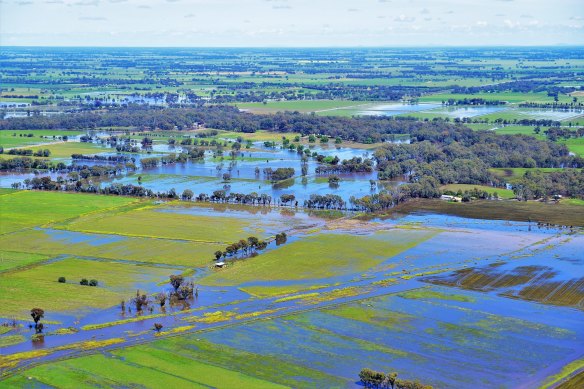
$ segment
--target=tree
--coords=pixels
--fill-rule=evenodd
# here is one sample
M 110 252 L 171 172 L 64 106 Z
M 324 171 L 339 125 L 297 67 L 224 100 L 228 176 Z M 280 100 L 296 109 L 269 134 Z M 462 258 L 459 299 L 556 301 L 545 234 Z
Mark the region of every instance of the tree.
M 363 368 L 359 373 L 359 377 L 365 386 L 370 387 L 378 387 L 384 381 L 386 377 L 384 373 L 372 370 L 367 368 Z
M 147 295 L 143 294 L 141 296 L 138 289 L 136 295 L 136 296 L 132 301 L 132 302 L 135 306 L 137 312 L 141 312 L 144 306 L 147 306 L 149 302 L 148 299 Z
M 156 301 L 158 302 L 161 308 L 164 307 L 166 302 L 167 298 L 166 294 L 162 293 L 159 293 L 156 297 Z
M 37 323 L 44 317 L 44 310 L 40 308 L 35 308 L 31 309 L 31 316 L 36 324 Z
M 337 187 L 339 184 L 340 180 L 341 180 L 339 176 L 335 175 L 332 175 L 328 177 L 329 186 L 330 185 L 334 187 Z
M 393 372 L 391 373 L 386 374 L 386 387 L 388 383 L 391 389 L 394 389 L 395 384 L 397 379 L 397 375 L 399 375 L 395 372 Z
M 251 236 L 247 238 L 248 244 L 248 245 L 253 248 L 256 248 L 259 242 L 259 239 L 257 237 Z
M 284 232 L 281 233 L 277 234 L 276 233 L 275 238 L 276 244 L 279 245 L 286 243 L 287 239 L 287 234 Z
M 163 327 L 163 325 L 159 323 L 155 323 L 154 326 L 155 331 L 160 332 L 160 331 Z
M 171 275 L 170 278 L 170 283 L 173 287 L 174 288 L 174 292 L 176 293 L 183 282 L 184 280 L 183 276 L 179 275 Z
M 40 308 L 34 308 L 32 309 L 31 310 L 31 316 L 33 319 L 35 323 L 35 327 L 36 333 L 41 333 L 44 327 L 42 323 L 38 323 L 44 316 L 44 310 Z
M 188 189 L 185 189 L 182 194 L 182 196 L 181 196 L 183 200 L 187 200 L 189 201 L 193 198 L 194 194 L 192 190 Z
M 218 260 L 223 256 L 223 252 L 218 250 L 218 252 L 217 250 L 214 254 L 216 260 Z
M 282 194 L 280 197 L 281 201 L 284 205 L 295 200 L 295 195 L 291 194 Z

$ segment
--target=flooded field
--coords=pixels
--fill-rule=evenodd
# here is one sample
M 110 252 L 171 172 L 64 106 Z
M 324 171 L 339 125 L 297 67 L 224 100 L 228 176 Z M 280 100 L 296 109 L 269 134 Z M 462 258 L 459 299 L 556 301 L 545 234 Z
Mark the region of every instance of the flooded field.
M 435 114 L 446 117 L 453 118 L 470 118 L 507 110 L 506 106 L 479 106 L 475 107 L 471 106 L 469 107 L 448 107 L 438 108 L 430 110 L 426 110 L 420 111 L 424 113 Z
M 139 185 L 156 192 L 174 190 L 180 194 L 186 189 L 192 189 L 196 194 L 203 193 L 210 195 L 217 190 L 225 190 L 226 194 L 235 193 L 270 195 L 275 202 L 284 194 L 294 194 L 300 206 L 313 195 L 337 195 L 347 204 L 351 196 L 362 197 L 371 193 L 377 193 L 381 188 L 399 185 L 398 181 L 371 185 L 370 180 L 376 180 L 377 174 L 373 171 L 365 173 L 337 173 L 341 181 L 336 185 L 329 184 L 328 179 L 329 174 L 316 174 L 316 168 L 323 165 L 312 158 L 302 162 L 303 153 L 286 149 L 265 146 L 263 142 L 254 142 L 249 150 L 245 149 L 232 156 L 226 151 L 224 156 L 218 156 L 208 150 L 203 160 L 193 160 L 172 164 L 160 164 L 155 167 L 141 167 L 141 160 L 145 158 L 161 157 L 182 152 L 183 148 L 179 146 L 157 143 L 148 152 L 136 153 L 117 153 L 110 147 L 97 142 L 93 143 L 72 142 L 51 146 L 54 161 L 83 166 L 106 165 L 112 162 L 95 160 L 73 160 L 70 155 L 74 153 L 107 157 L 118 155 L 126 155 L 134 161 L 139 168 L 135 171 L 122 171 L 116 177 L 103 181 L 97 181 L 96 185 L 106 186 L 114 183 Z M 373 157 L 370 151 L 356 148 L 330 145 L 310 145 L 309 151 L 327 157 L 337 157 L 340 161 L 358 158 L 364 159 Z M 10 171 L 1 173 L 0 187 L 9 188 L 14 184 L 45 174 L 55 180 L 64 174 L 57 172 Z M 295 172 L 293 177 L 283 181 L 274 183 L 265 178 L 264 169 L 275 170 L 279 168 L 293 168 Z M 306 175 L 301 174 L 303 165 L 307 166 Z M 231 145 L 233 140 L 221 140 Z M 224 178 L 225 173 L 229 175 L 229 180 Z
M 421 104 L 388 104 L 374 105 L 363 110 L 357 112 L 358 115 L 378 116 L 392 116 L 404 114 L 424 111 L 429 110 L 440 107 L 440 104 L 425 103 Z
M 95 385 L 154 387 L 161 380 L 179 385 L 213 385 L 212 373 L 203 377 L 188 368 L 171 377 L 165 373 L 145 383 L 141 374 L 132 374 L 132 369 L 162 365 L 171 353 L 190 366 L 259 387 L 293 386 L 356 387 L 360 368 L 397 369 L 402 377 L 415 377 L 437 387 L 470 388 L 479 381 L 485 387 L 532 387 L 579 371 L 562 369 L 583 357 L 584 335 L 582 328 L 582 252 L 584 236 L 580 228 L 537 227 L 533 222 L 475 219 L 431 213 L 413 213 L 365 221 L 337 212 L 307 212 L 290 209 L 219 204 L 198 205 L 180 202 L 133 201 L 101 209 L 80 209 L 73 214 L 57 217 L 69 203 L 83 204 L 84 195 L 14 191 L 1 194 L 0 201 L 16 204 L 37 203 L 39 221 L 20 221 L 18 207 L 13 207 L 13 226 L 0 237 L 0 257 L 8 260 L 0 275 L 0 294 L 14 296 L 0 307 L 0 366 L 7 385 L 48 385 L 85 376 Z M 269 242 L 266 248 L 255 255 L 226 256 L 226 268 L 213 267 L 214 252 L 235 241 L 254 235 Z M 196 296 L 161 306 L 154 302 L 158 293 L 171 293 L 170 275 L 181 274 L 196 285 Z M 45 310 L 43 334 L 38 335 L 30 325 L 30 300 Z M 151 300 L 146 309 L 137 312 L 133 302 L 137 290 Z M 49 212 L 41 206 L 51 196 L 69 196 L 66 201 L 55 201 Z M 98 280 L 97 287 L 79 284 L 82 278 Z M 276 243 L 272 237 L 281 232 L 288 234 L 285 242 Z M 112 370 L 101 370 L 103 357 L 113 362 Z M 19 265 L 18 258 L 28 253 L 37 257 Z M 163 327 L 159 332 L 152 330 L 155 322 Z

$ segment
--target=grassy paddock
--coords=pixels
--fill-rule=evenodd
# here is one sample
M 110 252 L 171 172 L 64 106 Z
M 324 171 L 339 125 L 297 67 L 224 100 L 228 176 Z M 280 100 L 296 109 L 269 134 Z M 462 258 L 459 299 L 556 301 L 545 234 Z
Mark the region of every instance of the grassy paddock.
M 523 177 L 527 171 L 534 171 L 532 172 L 540 171 L 546 173 L 557 171 L 561 171 L 565 169 L 559 168 L 532 168 L 534 169 L 526 168 L 492 168 L 489 170 L 496 175 L 507 180 L 512 183 Z
M 240 261 L 231 266 L 216 272 L 202 279 L 201 283 L 209 285 L 235 285 L 247 282 L 277 280 L 294 280 L 317 279 L 337 276 L 354 272 L 362 272 L 432 237 L 434 232 L 419 230 L 391 230 L 393 231 L 378 232 L 369 236 L 336 234 L 323 234 L 316 236 L 311 236 L 283 246 L 277 249 L 245 261 Z
M 81 233 L 72 239 L 52 236 L 42 230 L 30 230 L 8 235 L 0 236 L 0 247 L 6 250 L 55 256 L 64 254 L 69 255 L 95 257 L 104 259 L 125 260 L 147 263 L 156 263 L 197 267 L 206 266 L 212 258 L 215 251 L 224 248 L 224 245 L 166 239 L 158 239 L 131 237 L 121 237 L 116 240 L 109 236 L 86 234 Z
M 80 131 L 52 130 L 18 130 L 14 131 L 10 130 L 0 131 L 0 146 L 7 148 L 21 147 L 44 143 L 55 142 L 59 142 L 58 137 L 66 136 L 73 137 L 84 133 Z M 33 134 L 32 137 L 25 136 L 29 134 Z M 52 139 L 54 135 L 56 138 Z
M 86 260 L 75 258 L 68 258 L 63 260 L 32 268 L 0 276 L 0 295 L 12 297 L 5 300 L 0 307 L 0 317 L 18 317 L 24 319 L 29 319 L 29 310 L 34 306 L 42 307 L 47 313 L 47 320 L 51 319 L 51 312 L 76 311 L 97 308 L 105 308 L 118 304 L 121 299 L 126 299 L 130 297 L 136 283 L 145 282 L 159 282 L 170 275 L 173 270 L 163 267 L 141 266 L 116 262 Z M 82 278 L 95 279 L 100 283 L 97 287 L 83 286 L 78 283 Z M 66 278 L 67 283 L 59 283 L 58 278 L 62 276 Z
M 166 207 L 153 207 L 149 206 L 124 212 L 112 212 L 107 215 L 99 214 L 90 215 L 73 221 L 64 227 L 70 230 L 94 233 L 116 234 L 139 237 L 177 239 L 206 242 L 234 242 L 251 235 L 261 234 L 262 230 L 241 219 L 232 217 L 217 217 L 202 215 L 192 215 L 173 212 L 159 212 Z
M 0 222 L 0 234 L 53 222 L 60 221 L 87 213 L 125 205 L 137 201 L 136 199 L 116 196 L 98 196 L 90 194 L 78 194 L 54 192 L 28 191 L 20 191 L 0 196 L 0 207 L 2 211 L 2 216 Z
M 44 255 L 19 252 L 12 251 L 8 251 L 0 250 L 0 272 L 1 272 L 30 265 L 44 261 L 50 258 Z
M 254 113 L 274 113 L 280 111 L 282 111 L 316 112 L 326 110 L 332 110 L 367 104 L 367 102 L 355 101 L 333 100 L 293 100 L 291 101 L 277 101 L 267 102 L 266 104 L 260 103 L 238 103 L 237 106 L 241 109 L 246 109 Z
M 62 142 L 53 144 L 40 146 L 28 146 L 23 148 L 36 150 L 39 149 L 47 149 L 51 151 L 50 158 L 70 158 L 72 154 L 94 154 L 111 151 L 116 149 L 106 148 L 100 145 L 92 143 L 70 142 Z
M 478 185 L 466 184 L 450 184 L 440 187 L 444 191 L 451 191 L 456 193 L 460 189 L 463 193 L 466 191 L 470 191 L 476 188 L 476 189 L 487 192 L 490 194 L 497 193 L 501 198 L 506 199 L 510 199 L 515 197 L 515 196 L 512 190 L 508 190 L 503 188 L 496 188 L 489 186 Z

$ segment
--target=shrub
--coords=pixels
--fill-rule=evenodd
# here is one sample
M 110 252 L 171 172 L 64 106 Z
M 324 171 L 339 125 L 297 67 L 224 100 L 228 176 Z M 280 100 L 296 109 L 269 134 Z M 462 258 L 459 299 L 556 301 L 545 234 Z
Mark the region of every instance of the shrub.
M 80 282 L 80 285 L 87 285 L 89 284 L 87 279 L 83 278 Z
M 98 285 L 98 281 L 94 279 L 93 279 L 89 281 L 89 286 L 96 286 Z
M 60 283 L 64 283 L 66 282 L 66 278 L 62 276 L 58 278 L 58 282 Z

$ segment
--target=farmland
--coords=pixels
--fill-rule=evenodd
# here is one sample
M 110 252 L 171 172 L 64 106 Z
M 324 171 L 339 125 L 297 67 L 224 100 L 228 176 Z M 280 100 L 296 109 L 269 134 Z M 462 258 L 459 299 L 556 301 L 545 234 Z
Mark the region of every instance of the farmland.
M 582 382 L 584 339 L 582 324 L 584 293 L 584 163 L 582 81 L 584 66 L 581 47 L 317 49 L 72 48 L 6 47 L 0 55 L 0 296 L 0 387 L 92 387 L 343 388 L 363 387 L 361 370 L 367 368 L 441 388 L 562 388 Z
M 193 386 L 213 384 L 213 374 L 220 374 L 224 382 L 261 387 L 296 386 L 309 381 L 311 386 L 349 386 L 360 367 L 355 358 L 375 367 L 396 366 L 404 376 L 414 376 L 437 386 L 464 385 L 467 379 L 452 372 L 458 358 L 484 361 L 467 366 L 473 378 L 480 377 L 487 386 L 493 383 L 485 371 L 499 369 L 498 378 L 518 382 L 542 381 L 560 372 L 561 363 L 575 352 L 583 337 L 576 324 L 582 292 L 581 281 L 568 278 L 579 266 L 577 255 L 583 236 L 580 232 L 533 228 L 525 222 L 504 222 L 412 214 L 395 219 L 370 221 L 295 215 L 282 220 L 278 211 L 270 211 L 258 219 L 242 207 L 211 207 L 193 204 L 140 202 L 103 196 L 120 204 L 88 210 L 82 206 L 56 217 L 37 220 L 2 235 L 2 248 L 6 247 L 7 271 L 0 273 L 0 293 L 14 297 L 3 304 L 0 315 L 26 324 L 29 301 L 45 308 L 45 352 L 29 351 L 31 333 L 20 325 L 1 335 L 3 348 L 13 356 L 0 362 L 8 375 L 4 382 L 14 386 L 27 379 L 39 384 L 67 387 L 85 376 L 89 385 L 142 385 L 153 388 L 161 381 Z M 138 288 L 152 295 L 164 288 L 170 274 L 182 274 L 195 279 L 200 295 L 185 307 L 173 306 L 134 317 L 133 313 L 120 314 L 119 301 L 128 299 Z M 212 252 L 234 238 L 264 231 L 270 234 L 285 229 L 289 232 L 288 242 L 247 259 L 234 261 L 223 269 L 210 269 Z M 88 195 L 14 191 L 1 197 L 30 195 L 40 216 L 67 195 L 75 205 Z M 164 242 L 213 246 L 204 257 L 189 256 Z M 499 356 L 503 338 L 509 347 L 526 351 L 513 359 L 513 368 L 504 368 Z M 519 324 L 538 334 L 537 339 L 548 344 L 545 351 L 520 335 Z M 95 354 L 59 361 L 59 357 L 95 347 Z M 53 361 L 19 373 L 11 368 L 26 365 L 32 361 Z M 149 219 L 154 228 L 147 234 L 131 221 Z M 434 365 L 431 355 L 451 354 L 448 364 Z M 136 368 L 165 367 L 149 377 L 137 373 Z M 154 321 L 162 321 L 165 327 L 159 336 L 149 328 Z M 81 278 L 94 278 L 100 282 L 94 287 L 79 284 Z M 16 207 L 10 209 L 16 221 L 27 211 Z M 553 312 L 575 307 L 558 321 Z M 229 224 L 229 229 L 213 231 L 213 223 Z M 406 340 L 412 332 L 423 334 L 415 343 Z M 137 238 L 145 248 L 141 254 L 133 250 Z M 537 321 L 527 314 L 535 309 L 543 312 Z M 506 306 L 515 306 L 516 314 L 501 314 Z M 423 375 L 412 368 L 421 364 L 428 367 Z M 273 347 L 284 347 L 286 354 L 273 354 Z M 298 345 L 292 340 L 300 337 L 312 340 Z M 528 273 L 520 273 L 517 267 L 538 269 Z M 90 337 L 104 343 L 94 346 L 87 342 Z M 562 258 L 574 258 L 576 262 L 562 262 Z M 217 236 L 210 244 L 208 233 Z M 498 278 L 502 288 L 490 281 Z M 480 282 L 481 273 L 490 278 Z M 520 369 L 521 377 L 510 373 Z M 547 258 L 559 258 L 551 264 Z M 136 340 L 147 344 L 132 345 Z

